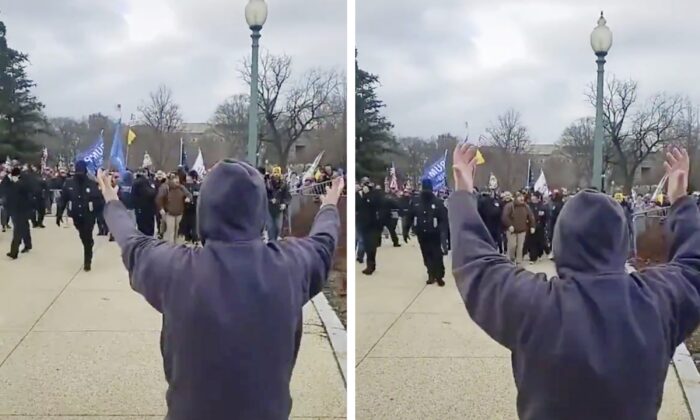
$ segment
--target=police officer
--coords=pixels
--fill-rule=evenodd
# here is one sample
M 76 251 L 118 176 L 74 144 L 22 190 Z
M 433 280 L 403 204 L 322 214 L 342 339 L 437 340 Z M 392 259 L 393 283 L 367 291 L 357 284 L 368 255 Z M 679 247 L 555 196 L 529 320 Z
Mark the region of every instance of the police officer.
M 24 243 L 22 253 L 29 252 L 32 248 L 32 243 L 29 222 L 34 203 L 34 198 L 31 180 L 26 172 L 22 173 L 19 167 L 14 167 L 6 178 L 2 180 L 2 187 L 6 201 L 7 210 L 13 226 L 13 235 L 10 250 L 7 256 L 16 260 L 18 256 L 20 243 Z
M 404 229 L 404 239 L 408 240 L 408 231 L 412 227 L 417 237 L 428 274 L 427 285 L 436 283 L 441 287 L 445 285 L 444 279 L 445 271 L 441 241 L 441 234 L 444 230 L 447 223 L 446 212 L 443 202 L 434 195 L 431 179 L 423 179 L 421 193 L 412 201 L 406 218 L 407 224 Z
M 549 215 L 546 205 L 541 200 L 541 195 L 539 192 L 535 192 L 531 197 L 530 208 L 535 218 L 536 223 L 534 233 L 528 232 L 528 236 L 526 238 L 526 244 L 531 264 L 533 264 L 548 251 L 548 248 L 546 236 L 546 229 L 548 225 Z
M 370 275 L 376 271 L 376 258 L 377 248 L 380 242 L 382 225 L 379 215 L 381 200 L 377 191 L 367 177 L 361 178 L 361 189 L 356 194 L 357 217 L 356 223 L 360 233 L 364 250 L 366 254 L 366 268 L 361 272 L 366 275 Z
M 185 207 L 181 223 L 182 233 L 186 241 L 193 243 L 197 243 L 199 240 L 197 229 L 197 205 L 200 188 L 199 175 L 196 171 L 191 170 L 186 178 L 185 187 L 192 195 L 192 200 L 185 202 Z
M 84 271 L 90 271 L 93 254 L 94 239 L 93 238 L 93 231 L 97 215 L 103 211 L 104 205 L 104 201 L 96 181 L 88 177 L 87 166 L 87 162 L 80 160 L 75 165 L 75 175 L 66 182 L 63 189 L 61 203 L 57 211 L 56 223 L 59 227 L 62 222 L 62 216 L 66 206 L 68 209 L 68 215 L 73 219 L 74 225 L 79 232 L 79 236 L 83 245 L 84 255 Z
M 490 190 L 482 193 L 482 194 L 478 201 L 478 211 L 491 236 L 498 248 L 500 253 L 504 254 L 505 250 L 503 240 L 503 228 L 501 219 L 503 206 L 497 192 L 494 190 Z
M 135 213 L 136 222 L 138 230 L 149 237 L 153 237 L 155 233 L 156 216 L 157 212 L 155 199 L 158 191 L 155 180 L 151 178 L 146 170 L 142 169 L 137 174 L 132 187 L 132 197 Z

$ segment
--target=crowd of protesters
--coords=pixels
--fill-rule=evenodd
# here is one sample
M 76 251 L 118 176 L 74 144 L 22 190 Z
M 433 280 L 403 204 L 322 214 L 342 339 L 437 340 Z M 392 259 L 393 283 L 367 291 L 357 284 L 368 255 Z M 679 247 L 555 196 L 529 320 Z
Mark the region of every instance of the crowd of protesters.
M 423 180 L 420 188 L 414 189 L 409 182 L 401 188 L 388 188 L 388 182 L 374 183 L 368 178 L 362 178 L 356 187 L 356 237 L 357 261 L 362 264 L 366 260 L 367 266 L 362 272 L 369 276 L 377 269 L 376 250 L 387 238 L 394 247 L 400 247 L 399 235 L 403 233 L 406 240 L 413 232 L 418 239 L 428 274 L 428 284 L 443 285 L 444 270 L 441 258 L 451 249 L 447 219 L 447 205 L 450 194 L 449 189 L 434 190 L 429 180 Z M 478 196 L 478 211 L 499 251 L 516 264 L 522 265 L 527 258 L 532 265 L 542 258 L 553 258 L 552 243 L 556 224 L 564 203 L 581 190 L 570 192 L 565 188 L 548 191 L 544 194 L 530 189 L 513 192 L 500 190 L 494 186 L 476 189 Z M 623 209 L 632 233 L 633 214 L 670 206 L 667 198 L 662 193 L 653 198 L 651 194 L 626 196 L 619 192 L 612 195 Z M 700 194 L 695 194 L 695 200 L 700 199 Z

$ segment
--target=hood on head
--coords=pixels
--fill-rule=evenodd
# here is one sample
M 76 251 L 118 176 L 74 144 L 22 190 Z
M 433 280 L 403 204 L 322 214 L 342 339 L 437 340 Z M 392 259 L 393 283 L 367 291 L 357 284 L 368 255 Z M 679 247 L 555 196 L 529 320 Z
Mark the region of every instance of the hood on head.
M 627 220 L 622 207 L 609 196 L 592 190 L 584 190 L 569 199 L 563 207 L 557 221 L 553 237 L 553 245 L 556 268 L 560 276 L 570 273 L 584 273 L 589 274 L 619 272 L 625 272 L 625 266 L 630 248 Z
M 200 236 L 205 240 L 228 242 L 252 240 L 261 238 L 268 212 L 266 187 L 262 176 L 258 170 L 246 162 L 227 159 L 217 164 L 209 173 L 201 185 L 199 198 L 197 206 L 197 223 Z

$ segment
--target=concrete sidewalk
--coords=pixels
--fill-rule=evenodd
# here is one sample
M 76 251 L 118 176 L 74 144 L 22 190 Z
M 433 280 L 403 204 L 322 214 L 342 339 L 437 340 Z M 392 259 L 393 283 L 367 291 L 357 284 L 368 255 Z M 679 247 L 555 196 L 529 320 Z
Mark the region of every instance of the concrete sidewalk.
M 0 233 L 0 390 L 0 419 L 93 419 L 115 417 L 135 419 L 162 418 L 165 414 L 165 384 L 159 345 L 161 316 L 129 287 L 127 274 L 121 263 L 118 246 L 98 237 L 92 273 L 81 272 L 82 250 L 76 230 L 72 228 L 57 228 L 50 218 L 45 229 L 32 229 L 34 250 L 14 261 L 5 258 L 12 232 Z M 300 354 L 294 373 L 292 388 L 294 418 L 344 418 L 346 414 L 346 390 L 335 356 L 321 321 L 313 305 L 305 306 L 305 325 Z
M 413 240 L 400 248 L 382 247 L 378 253 L 378 270 L 372 277 L 360 274 L 361 266 L 357 265 L 356 296 L 356 383 L 356 419 L 516 419 L 516 393 L 511 367 L 510 352 L 491 339 L 470 319 L 450 274 L 446 276 L 446 287 L 426 286 L 427 276 L 417 242 Z M 691 419 L 675 369 L 671 367 L 666 381 L 663 405 L 658 417 L 663 420 L 680 420 Z M 553 264 L 548 260 L 530 267 L 534 271 L 554 274 Z M 445 257 L 446 269 L 450 273 L 450 257 Z

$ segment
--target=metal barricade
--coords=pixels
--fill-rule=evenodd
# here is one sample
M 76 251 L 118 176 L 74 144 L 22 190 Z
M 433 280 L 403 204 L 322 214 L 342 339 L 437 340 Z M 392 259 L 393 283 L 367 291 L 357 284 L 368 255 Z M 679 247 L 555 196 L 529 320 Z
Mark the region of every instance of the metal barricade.
M 290 191 L 292 195 L 298 194 L 299 195 L 322 195 L 326 193 L 327 188 L 331 186 L 332 181 L 329 180 L 321 183 L 317 183 L 309 185 L 303 185 L 297 188 Z
M 636 258 L 639 257 L 639 240 L 650 230 L 663 226 L 667 217 L 670 207 L 659 207 L 633 213 L 631 222 L 630 231 L 632 250 L 632 258 Z

